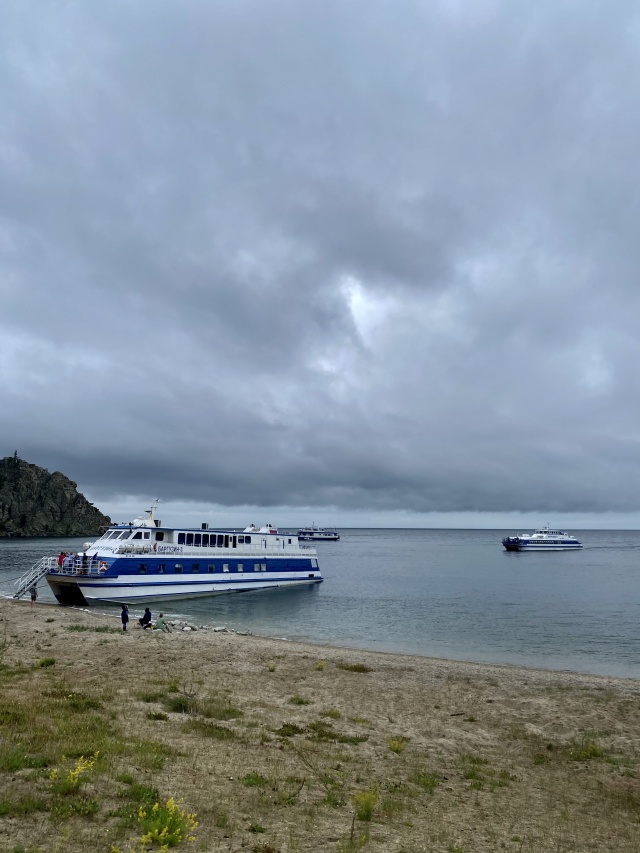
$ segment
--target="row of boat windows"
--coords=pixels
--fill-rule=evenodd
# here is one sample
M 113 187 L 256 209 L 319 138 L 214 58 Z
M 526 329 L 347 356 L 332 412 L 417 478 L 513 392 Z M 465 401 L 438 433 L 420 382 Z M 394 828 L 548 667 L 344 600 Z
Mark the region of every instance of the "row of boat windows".
M 245 568 L 243 563 L 238 563 L 233 566 L 227 563 L 222 565 L 222 572 L 228 572 L 232 571 L 244 572 Z M 264 563 L 253 563 L 253 572 L 266 572 L 268 566 Z M 208 564 L 202 567 L 203 572 L 212 573 L 219 571 L 214 564 Z M 184 570 L 184 564 L 177 563 L 168 568 L 176 573 L 182 573 Z M 199 573 L 202 569 L 199 563 L 194 563 L 189 566 L 191 573 Z M 167 572 L 167 564 L 160 564 L 153 569 L 158 573 L 162 574 Z M 148 570 L 147 563 L 140 563 L 137 570 L 141 574 L 146 574 Z M 247 565 L 247 571 L 252 570 Z
M 196 547 L 230 547 L 235 547 L 239 544 L 250 545 L 253 538 L 249 535 L 243 535 L 195 533 L 178 532 L 177 544 Z M 129 539 L 134 540 L 150 540 L 150 531 L 136 531 L 134 534 L 131 530 L 117 531 L 108 534 L 105 539 L 124 541 Z M 155 541 L 164 541 L 164 531 L 155 531 Z M 287 543 L 291 544 L 293 539 L 289 538 Z
M 182 545 L 198 547 L 223 547 L 228 548 L 231 542 L 232 547 L 236 547 L 236 544 L 251 544 L 252 540 L 250 535 L 208 534 L 178 532 L 178 544 Z

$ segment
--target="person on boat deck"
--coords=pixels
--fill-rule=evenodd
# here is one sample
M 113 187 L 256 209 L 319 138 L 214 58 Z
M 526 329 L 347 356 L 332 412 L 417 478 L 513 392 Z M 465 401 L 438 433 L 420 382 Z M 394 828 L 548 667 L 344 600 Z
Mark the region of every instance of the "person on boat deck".
M 66 556 L 65 552 L 61 551 L 57 559 L 57 561 L 58 569 L 61 570 Z
M 121 612 L 122 630 L 126 632 L 127 628 L 127 624 L 129 620 L 128 608 L 126 604 L 123 604 Z
M 146 607 L 143 616 L 138 620 L 141 627 L 145 629 L 149 627 L 151 623 L 152 615 L 150 609 Z
M 155 623 L 155 629 L 164 632 L 172 632 L 168 624 L 164 618 L 162 613 L 160 613 L 158 618 Z

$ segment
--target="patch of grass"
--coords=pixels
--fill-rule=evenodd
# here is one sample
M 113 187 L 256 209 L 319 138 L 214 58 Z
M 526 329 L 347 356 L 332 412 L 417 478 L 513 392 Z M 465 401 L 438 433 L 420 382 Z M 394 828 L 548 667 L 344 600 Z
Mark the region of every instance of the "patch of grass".
M 0 816 L 22 816 L 39 811 L 48 811 L 51 807 L 46 800 L 29 796 L 14 801 L 0 800 Z
M 408 739 L 403 736 L 397 736 L 395 737 L 390 737 L 386 740 L 391 751 L 397 754 L 403 753 Z
M 232 730 L 227 728 L 206 720 L 194 719 L 184 724 L 183 730 L 187 732 L 192 732 L 209 738 L 213 738 L 219 740 L 238 740 L 238 735 Z
M 306 729 L 295 724 L 289 723 L 285 723 L 279 728 L 273 732 L 281 737 L 291 737 L 296 735 L 305 733 Z
M 99 809 L 99 804 L 96 800 L 84 795 L 56 799 L 51 810 L 53 816 L 59 819 L 67 819 L 76 815 L 86 817 L 95 815 Z
M 312 704 L 311 700 L 308 699 L 299 695 L 296 695 L 289 698 L 288 703 L 301 706 Z
M 578 761 L 586 761 L 594 759 L 604 758 L 606 754 L 604 750 L 600 745 L 593 741 L 588 740 L 583 742 L 569 751 L 569 756 L 571 760 Z
M 319 660 L 314 666 L 314 670 L 317 671 L 324 671 L 324 670 L 326 666 L 326 662 L 323 660 Z
M 267 778 L 259 774 L 255 773 L 248 773 L 241 779 L 241 783 L 246 787 L 265 787 L 270 782 Z
M 158 721 L 167 721 L 169 718 L 167 714 L 163 712 L 155 712 L 151 711 L 146 713 L 146 717 L 151 720 Z
M 357 819 L 364 822 L 371 821 L 378 799 L 378 792 L 377 787 L 373 786 L 365 790 L 355 791 L 352 798 Z
M 108 626 L 88 626 L 77 624 L 73 624 L 69 626 L 65 626 L 65 630 L 73 632 L 88 632 L 104 634 L 110 633 L 121 634 L 122 632 L 120 628 Z
M 30 755 L 21 747 L 9 748 L 5 753 L 0 746 L 0 771 L 13 773 L 26 768 L 35 769 L 47 767 L 50 763 L 47 757 L 39 755 Z
M 38 661 L 37 666 L 41 668 L 45 668 L 50 667 L 55 665 L 56 659 L 52 657 L 48 657 L 42 659 Z
M 341 719 L 341 712 L 334 708 L 329 708 L 319 713 L 321 716 L 333 719 Z
M 265 833 L 266 829 L 261 825 L 257 823 L 251 823 L 248 827 L 248 831 L 254 833 Z
M 156 692 L 144 692 L 137 694 L 136 698 L 141 701 L 148 703 L 152 703 L 161 702 L 166 696 L 165 692 Z
M 182 694 L 176 694 L 178 695 L 164 696 L 163 703 L 168 711 L 175 713 L 190 713 L 194 711 L 196 707 L 196 701 L 195 697 Z
M 337 732 L 333 729 L 332 724 L 326 722 L 322 720 L 318 720 L 309 724 L 308 729 L 313 734 L 308 738 L 313 740 L 355 745 L 364 742 L 368 741 L 368 735 L 348 735 Z
M 411 777 L 411 781 L 432 795 L 437 788 L 441 783 L 442 779 L 434 774 L 427 772 L 420 772 L 415 774 Z
M 197 705 L 197 712 L 208 719 L 227 720 L 237 719 L 243 716 L 243 711 L 229 704 L 228 700 L 223 700 L 210 698 Z
M 347 671 L 360 673 L 364 673 L 373 672 L 373 669 L 362 663 L 357 663 L 353 664 L 344 662 L 337 663 L 337 668 Z

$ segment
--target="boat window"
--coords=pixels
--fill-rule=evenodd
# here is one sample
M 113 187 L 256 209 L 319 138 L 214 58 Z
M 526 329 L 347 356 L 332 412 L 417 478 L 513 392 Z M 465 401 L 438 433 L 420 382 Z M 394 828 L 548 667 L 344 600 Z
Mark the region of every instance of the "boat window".
M 238 572 L 242 572 L 244 571 L 244 567 L 242 563 L 238 563 L 237 566 L 237 570 Z
M 141 574 L 146 574 L 147 572 L 147 568 L 146 564 L 143 563 L 138 565 L 138 572 Z
M 193 533 L 187 533 L 186 536 L 186 545 L 188 546 L 193 545 L 194 536 Z
M 229 547 L 229 535 L 224 535 L 224 547 L 227 548 Z
M 291 544 L 292 543 L 292 539 L 290 537 L 288 540 L 288 544 Z
M 254 566 L 254 571 L 260 571 L 260 565 L 259 563 L 255 563 Z
M 192 566 L 192 572 L 197 573 L 198 573 L 200 569 L 198 563 L 193 563 Z
M 223 572 L 229 572 L 229 564 L 223 564 Z
M 138 540 L 142 539 L 142 533 L 141 531 L 137 531 L 132 537 L 132 539 L 134 539 Z
M 185 543 L 185 533 L 183 532 L 179 532 L 178 535 L 178 544 L 184 545 Z
M 193 541 L 194 546 L 199 547 L 201 546 L 202 537 L 201 534 L 195 534 L 194 537 L 194 543 Z
M 209 534 L 202 534 L 202 547 L 209 547 Z
M 224 545 L 224 537 L 222 534 L 218 534 L 217 537 L 217 547 L 223 547 Z
M 232 536 L 232 547 L 235 548 L 237 547 L 237 538 L 236 536 Z
M 178 573 L 182 573 L 183 569 L 183 565 L 181 564 L 175 564 L 175 572 Z
M 208 564 L 208 572 L 210 573 L 214 573 L 215 571 L 215 564 Z
M 261 564 L 261 571 L 265 572 L 267 567 L 266 568 L 266 564 L 262 563 L 264 564 Z
M 245 536 L 245 544 L 251 544 L 251 536 Z
M 240 544 L 244 544 L 245 538 L 244 540 L 244 536 L 239 535 L 237 538 L 238 543 Z
M 126 530 L 121 532 L 118 538 L 121 540 L 125 540 L 130 538 L 132 531 L 130 530 Z
M 155 533 L 155 537 L 156 541 L 163 541 L 164 539 L 164 531 L 160 531 Z

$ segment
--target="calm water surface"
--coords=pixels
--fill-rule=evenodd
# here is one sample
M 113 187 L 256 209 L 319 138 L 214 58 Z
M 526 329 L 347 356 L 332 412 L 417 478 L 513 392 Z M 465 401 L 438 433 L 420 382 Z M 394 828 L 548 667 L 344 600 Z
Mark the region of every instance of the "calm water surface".
M 397 651 L 453 659 L 514 664 L 640 678 L 640 531 L 586 531 L 576 534 L 585 545 L 581 552 L 507 553 L 501 548 L 501 536 L 513 531 L 459 530 L 375 530 L 343 530 L 340 543 L 318 542 L 318 556 L 325 582 L 314 587 L 226 596 L 166 603 L 165 613 L 204 624 L 222 625 L 259 634 L 376 650 Z M 0 593 L 12 593 L 15 578 L 46 554 L 79 549 L 83 539 L 0 540 Z M 54 600 L 45 582 L 40 582 L 40 600 Z M 98 609 L 116 614 L 117 609 L 104 605 Z

